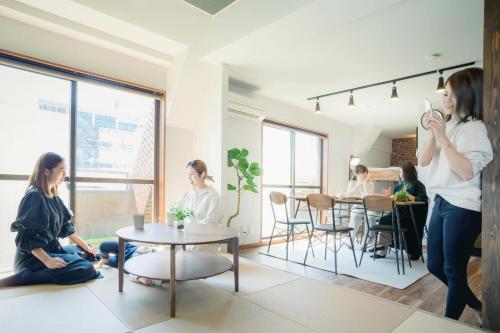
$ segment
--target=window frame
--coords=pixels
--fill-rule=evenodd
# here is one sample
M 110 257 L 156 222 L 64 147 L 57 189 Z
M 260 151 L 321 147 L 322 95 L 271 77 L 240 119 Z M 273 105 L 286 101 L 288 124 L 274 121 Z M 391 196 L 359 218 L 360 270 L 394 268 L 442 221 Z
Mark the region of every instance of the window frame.
M 319 189 L 320 193 L 327 193 L 327 177 L 328 163 L 327 163 L 328 134 L 314 131 L 269 119 L 264 119 L 262 127 L 262 151 L 264 151 L 264 146 L 263 133 L 265 127 L 271 127 L 288 131 L 291 133 L 290 138 L 290 185 L 263 183 L 261 188 L 289 189 L 292 197 L 296 195 L 296 189 Z M 295 186 L 295 165 L 296 159 L 295 152 L 296 148 L 295 143 L 296 132 L 300 132 L 316 136 L 320 139 L 320 186 Z M 289 198 L 288 213 L 292 216 L 295 214 L 296 200 Z M 261 223 L 263 223 L 264 212 L 262 208 L 261 213 Z M 263 237 L 262 232 L 263 228 L 261 228 L 261 239 L 268 239 L 268 236 Z M 262 159 L 262 165 L 264 166 L 265 161 Z
M 0 65 L 31 72 L 36 74 L 49 76 L 70 82 L 70 96 L 69 115 L 70 139 L 69 176 L 65 178 L 69 183 L 69 205 L 75 216 L 74 224 L 78 227 L 78 216 L 76 210 L 76 183 L 95 183 L 146 184 L 153 185 L 153 222 L 165 223 L 165 141 L 166 137 L 165 108 L 165 92 L 158 90 L 94 74 L 9 52 L 0 50 Z M 149 97 L 154 99 L 154 110 L 155 114 L 154 127 L 154 162 L 153 179 L 132 179 L 96 177 L 76 177 L 76 138 L 78 82 L 85 82 Z M 28 181 L 29 174 L 0 174 L 0 180 Z M 119 126 L 117 120 L 115 126 Z

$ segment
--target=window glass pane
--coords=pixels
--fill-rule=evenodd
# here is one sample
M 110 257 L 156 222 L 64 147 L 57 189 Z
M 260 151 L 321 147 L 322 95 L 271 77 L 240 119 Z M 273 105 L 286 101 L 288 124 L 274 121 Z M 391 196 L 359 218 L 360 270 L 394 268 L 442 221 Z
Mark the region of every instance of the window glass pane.
M 69 149 L 70 114 L 69 110 L 70 100 L 70 81 L 59 79 L 6 66 L 0 64 L 0 113 L 2 117 L 0 124 L 0 150 L 3 156 L 0 166 L 0 173 L 7 174 L 19 174 L 30 175 L 37 158 L 44 152 L 53 151 L 68 159 Z
M 107 87 L 85 83 L 78 83 L 78 105 L 76 143 L 76 158 L 77 177 L 93 177 L 147 179 L 154 179 L 154 137 L 155 99 Z
M 115 237 L 115 231 L 120 228 L 126 226 L 133 225 L 133 214 L 145 214 L 145 223 L 151 223 L 153 219 L 153 185 L 147 184 L 114 184 L 92 183 L 77 183 L 76 190 L 76 222 L 78 233 L 87 240 L 91 240 L 97 243 L 101 240 Z
M 0 180 L 0 196 L 2 199 L 0 203 L 0 244 L 2 244 L 0 252 L 0 273 L 12 270 L 13 261 L 16 249 L 14 240 L 17 233 L 10 232 L 10 224 L 15 221 L 20 202 L 25 193 L 27 186 L 27 182 L 23 181 L 16 181 Z M 59 195 L 68 207 L 69 203 L 68 191 L 64 183 L 63 185 L 59 187 Z M 61 241 L 64 246 L 67 242 Z
M 321 186 L 321 139 L 317 136 L 300 132 L 295 132 L 295 186 Z
M 291 145 L 290 141 L 291 133 L 290 131 L 268 126 L 263 126 L 263 167 L 264 171 L 263 176 L 263 184 L 284 185 L 290 185 L 291 159 Z

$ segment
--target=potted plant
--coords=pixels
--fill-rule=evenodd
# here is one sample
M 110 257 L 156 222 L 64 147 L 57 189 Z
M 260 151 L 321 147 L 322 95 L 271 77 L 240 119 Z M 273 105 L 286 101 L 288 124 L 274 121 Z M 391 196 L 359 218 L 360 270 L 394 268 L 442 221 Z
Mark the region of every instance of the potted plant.
M 169 212 L 169 213 L 173 215 L 174 218 L 177 223 L 177 229 L 183 229 L 184 227 L 184 220 L 185 218 L 190 216 L 194 216 L 194 211 L 191 209 L 184 209 L 180 208 L 172 207 Z
M 258 193 L 257 186 L 254 181 L 255 177 L 261 176 L 262 172 L 258 162 L 249 163 L 247 159 L 249 152 L 247 149 L 243 148 L 241 150 L 237 148 L 233 148 L 227 151 L 227 166 L 235 170 L 237 178 L 237 184 L 227 184 L 227 190 L 237 192 L 236 203 L 237 201 L 236 212 L 230 216 L 227 222 L 227 226 L 230 227 L 232 221 L 239 215 L 240 211 L 241 193 L 245 191 L 249 191 L 254 193 Z

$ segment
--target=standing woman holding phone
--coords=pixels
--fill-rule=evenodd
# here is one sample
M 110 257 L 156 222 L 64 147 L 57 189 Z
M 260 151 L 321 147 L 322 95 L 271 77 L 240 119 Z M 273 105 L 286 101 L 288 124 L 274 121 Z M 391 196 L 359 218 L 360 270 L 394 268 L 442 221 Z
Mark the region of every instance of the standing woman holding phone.
M 428 166 L 429 179 L 426 185 L 431 198 L 435 199 L 430 220 L 427 246 L 428 256 L 427 265 L 430 272 L 448 286 L 445 316 L 458 320 L 467 304 L 473 309 L 480 323 L 481 303 L 469 288 L 467 280 L 467 267 L 474 242 L 481 231 L 481 170 L 492 160 L 493 152 L 482 117 L 483 113 L 483 71 L 479 68 L 468 68 L 452 74 L 446 82 L 443 98 L 443 105 L 446 116 L 444 120 L 432 114 L 426 114 L 425 125 L 429 128 L 427 140 L 417 154 L 419 166 Z

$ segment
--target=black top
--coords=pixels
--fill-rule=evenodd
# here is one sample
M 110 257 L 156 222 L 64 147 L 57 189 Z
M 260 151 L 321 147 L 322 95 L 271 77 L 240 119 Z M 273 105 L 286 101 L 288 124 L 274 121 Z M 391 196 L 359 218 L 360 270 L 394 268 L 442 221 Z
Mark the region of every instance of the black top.
M 64 238 L 74 233 L 75 229 L 72 220 L 72 215 L 59 197 L 55 196 L 51 198 L 47 197 L 36 187 L 30 187 L 22 199 L 20 203 L 16 220 L 11 225 L 11 232 L 18 232 L 15 241 L 17 249 L 15 258 L 14 267 L 16 271 L 29 266 L 36 258 L 30 253 L 34 249 L 41 248 L 50 253 L 65 253 L 57 238 Z

